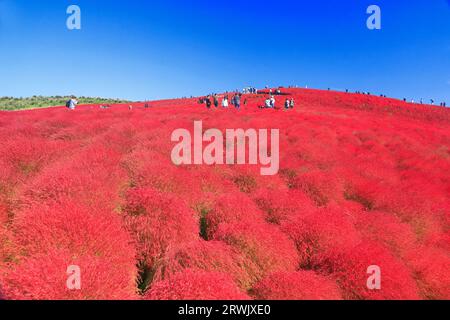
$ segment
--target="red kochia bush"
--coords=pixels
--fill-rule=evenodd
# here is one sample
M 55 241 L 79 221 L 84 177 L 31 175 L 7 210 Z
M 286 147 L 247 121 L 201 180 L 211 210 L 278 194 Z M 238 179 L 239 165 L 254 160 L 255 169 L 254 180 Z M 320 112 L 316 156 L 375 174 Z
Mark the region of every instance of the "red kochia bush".
M 11 258 L 14 253 L 12 241 L 11 236 L 7 229 L 1 225 L 0 226 L 0 272 L 2 267 L 7 261 L 11 259 Z
M 370 211 L 376 210 L 390 213 L 396 216 L 402 221 L 411 225 L 415 234 L 419 238 L 426 238 L 437 232 L 443 231 L 441 222 L 446 220 L 445 215 L 445 208 L 442 208 L 442 197 L 431 193 L 426 186 L 428 181 L 419 186 L 415 186 L 404 182 L 400 182 L 396 181 L 395 184 L 387 183 L 388 178 L 383 176 L 383 179 L 373 180 L 363 180 L 351 188 L 350 197 L 365 205 L 366 209 Z
M 342 195 L 344 190 L 343 186 L 342 177 L 338 176 L 334 171 L 325 172 L 319 170 L 315 170 L 310 172 L 304 173 L 296 177 L 292 188 L 301 190 L 306 193 L 311 200 L 318 206 L 325 206 L 333 200 L 338 200 L 342 199 Z
M 0 200 L 0 225 L 4 225 L 7 222 L 8 218 L 8 207 L 7 209 L 6 205 L 2 204 L 1 199 Z
M 87 209 L 72 203 L 65 203 L 49 207 L 34 207 L 17 215 L 14 224 L 17 244 L 23 256 L 18 256 L 18 262 L 5 274 L 5 293 L 8 298 L 17 299 L 127 299 L 134 297 L 135 291 L 135 279 L 137 275 L 135 253 L 131 238 L 122 226 L 120 217 L 110 212 L 101 210 Z M 81 269 L 82 289 L 78 292 L 68 292 L 65 286 L 67 277 L 66 270 L 69 265 L 78 265 Z
M 263 213 L 259 210 L 254 202 L 246 195 L 242 193 L 230 193 L 219 196 L 216 200 L 211 211 L 208 212 L 206 216 L 207 232 L 208 238 L 213 238 L 220 224 L 227 223 L 248 222 L 250 223 L 255 222 L 264 222 L 264 218 Z
M 113 257 L 97 256 L 93 253 L 89 254 L 76 254 L 68 249 L 55 249 L 44 254 L 40 253 L 23 259 L 14 269 L 5 274 L 5 294 L 8 299 L 19 300 L 95 300 L 137 299 L 137 296 L 134 291 L 134 275 L 133 264 L 122 262 Z M 68 266 L 77 266 L 80 268 L 81 290 L 69 290 L 66 283 L 69 279 Z
M 6 300 L 6 297 L 3 291 L 2 283 L 3 283 L 2 279 L 2 275 L 0 273 L 0 301 L 2 300 Z
M 194 211 L 189 208 L 184 202 L 177 197 L 169 194 L 165 194 L 151 189 L 133 189 L 128 192 L 127 199 L 127 204 L 124 210 L 125 215 L 124 217 L 126 226 L 131 232 L 136 240 L 139 257 L 149 268 L 153 267 L 154 263 L 162 258 L 167 249 L 171 246 L 189 242 L 199 239 L 199 222 Z
M 9 209 L 8 205 L 11 201 L 11 197 L 13 193 L 14 189 L 14 184 L 12 181 L 12 172 L 10 167 L 0 159 L 0 225 L 4 225 L 8 219 L 8 211 Z
M 173 276 L 166 280 L 155 283 L 147 294 L 145 298 L 149 300 L 250 300 L 250 297 L 240 291 L 229 275 L 217 272 L 210 272 L 195 270 L 187 270 Z
M 410 225 L 401 222 L 400 219 L 391 214 L 381 212 L 371 211 L 358 216 L 358 218 L 356 226 L 362 235 L 363 239 L 375 241 L 386 246 L 395 256 L 403 257 L 405 252 L 412 249 L 414 246 L 416 241 L 416 237 Z
M 186 269 L 199 269 L 209 271 L 224 272 L 231 276 L 241 289 L 248 290 L 255 281 L 254 276 L 257 272 L 256 265 L 248 258 L 237 252 L 226 244 L 220 241 L 206 241 L 200 240 L 187 244 L 177 246 L 169 250 L 160 264 L 155 276 L 154 281 L 163 280 L 178 272 L 182 272 Z
M 312 271 L 299 271 L 297 272 L 280 272 L 272 274 L 265 278 L 254 286 L 252 290 L 253 296 L 258 300 L 341 300 L 341 295 L 337 285 L 334 281 L 324 276 L 319 275 Z
M 34 137 L 18 135 L 13 139 L 9 139 L 1 145 L 0 157 L 13 167 L 17 177 L 23 179 L 34 174 L 38 173 L 40 169 L 46 165 L 59 154 L 63 153 L 64 145 L 59 141 L 51 140 L 47 140 L 40 137 Z
M 11 178 L 13 174 L 13 170 L 10 165 L 6 163 L 3 159 L 0 159 L 0 199 L 1 199 L 8 196 L 8 190 L 10 187 Z
M 170 159 L 170 149 L 162 153 L 159 151 L 160 146 L 152 144 L 148 145 L 144 143 L 145 149 L 142 146 L 126 157 L 124 162 L 129 171 L 134 184 L 139 188 L 152 188 L 160 192 L 178 194 L 184 197 L 190 197 L 193 192 L 200 192 L 199 187 L 189 175 L 189 171 L 182 167 L 178 167 L 173 164 Z M 164 141 L 162 136 L 158 142 Z
M 275 226 L 264 222 L 256 222 L 252 223 L 244 223 L 224 224 L 220 226 L 215 236 L 216 240 L 222 240 L 230 245 L 255 263 L 258 269 L 254 277 L 259 279 L 270 273 L 280 271 L 295 271 L 298 266 L 298 255 L 293 242 Z
M 367 241 L 353 248 L 347 248 L 343 250 L 334 250 L 324 255 L 322 260 L 317 269 L 322 273 L 327 273 L 337 280 L 338 284 L 342 290 L 344 299 L 385 300 L 419 299 L 418 289 L 409 269 L 399 260 L 392 255 L 388 250 L 373 242 Z M 380 266 L 381 272 L 381 290 L 369 290 L 367 286 L 367 281 L 371 275 L 367 273 L 369 266 Z
M 446 300 L 450 299 L 450 273 L 449 275 L 450 258 L 447 251 L 430 247 L 423 247 L 412 250 L 407 256 L 407 261 L 413 271 L 414 277 L 418 284 L 422 297 L 426 299 L 437 299 Z
M 438 233 L 434 234 L 427 239 L 426 242 L 427 245 L 436 247 L 448 251 L 446 252 L 450 252 L 450 229 L 449 231 L 442 233 Z
M 350 217 L 344 214 L 336 208 L 324 208 L 304 215 L 299 214 L 283 224 L 282 229 L 294 242 L 297 248 L 302 266 L 308 268 L 312 267 L 316 262 L 317 256 L 336 248 L 341 249 L 354 246 L 359 243 L 360 239 L 357 231 L 354 226 Z
M 86 205 L 101 206 L 113 209 L 117 207 L 119 200 L 119 192 L 126 179 L 125 173 L 119 166 L 120 155 L 113 151 L 99 146 L 97 148 L 93 148 L 86 150 L 68 161 L 61 161 L 43 170 L 43 172 L 29 183 L 26 187 L 22 201 L 29 206 L 37 204 L 45 203 L 50 205 L 54 203 L 61 203 L 68 199 Z
M 305 214 L 315 210 L 315 207 L 310 199 L 302 191 L 292 190 L 281 192 L 263 189 L 258 191 L 254 197 L 255 201 L 261 210 L 265 213 L 265 217 L 268 222 L 280 224 L 287 219 L 299 213 Z

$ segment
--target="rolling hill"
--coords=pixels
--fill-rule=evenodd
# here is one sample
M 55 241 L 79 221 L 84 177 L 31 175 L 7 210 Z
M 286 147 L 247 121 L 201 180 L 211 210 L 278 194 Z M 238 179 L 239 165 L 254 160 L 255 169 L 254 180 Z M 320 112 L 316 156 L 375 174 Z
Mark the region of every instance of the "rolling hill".
M 450 232 L 450 111 L 444 108 L 409 104 L 397 100 L 367 95 L 315 90 L 283 89 L 281 95 L 275 97 L 280 108 L 286 98 L 294 98 L 297 104 L 293 110 L 258 109 L 267 97 L 266 93 L 243 96 L 241 110 L 217 108 L 207 109 L 194 98 L 135 103 L 115 104 L 104 110 L 97 104 L 83 104 L 72 112 L 63 107 L 15 112 L 0 112 L 0 225 L 0 295 L 7 299 L 323 299 L 450 299 Z M 194 121 L 203 121 L 203 130 L 216 129 L 224 133 L 227 129 L 279 129 L 279 173 L 273 176 L 262 176 L 256 165 L 174 165 L 170 157 L 173 149 L 172 132 L 181 128 L 192 130 Z M 69 266 L 79 266 L 82 288 L 72 290 L 67 284 Z M 381 272 L 381 288 L 368 288 L 369 271 L 375 265 Z

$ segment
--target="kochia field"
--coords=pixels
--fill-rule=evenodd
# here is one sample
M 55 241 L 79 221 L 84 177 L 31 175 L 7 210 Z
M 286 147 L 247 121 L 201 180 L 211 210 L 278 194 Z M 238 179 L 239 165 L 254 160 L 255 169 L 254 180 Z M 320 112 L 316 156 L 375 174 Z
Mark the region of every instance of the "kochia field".
M 276 96 L 278 106 L 282 107 L 286 97 L 295 97 L 296 105 L 292 111 L 259 109 L 267 95 L 243 95 L 241 110 L 216 108 L 208 110 L 195 99 L 180 99 L 150 102 L 148 109 L 141 103 L 101 109 L 98 105 L 80 106 L 74 111 L 58 108 L 0 113 L 0 298 L 9 299 L 388 299 L 450 299 L 450 109 L 409 104 L 395 100 L 365 95 L 313 90 L 284 89 L 285 96 Z M 195 121 L 202 121 L 203 129 L 279 129 L 279 172 L 272 176 L 263 176 L 256 165 L 174 165 L 171 159 L 173 130 L 182 129 L 191 130 Z M 372 288 L 370 284 L 372 266 L 379 267 L 380 287 Z M 71 288 L 72 274 L 73 266 L 79 268 L 78 286 Z

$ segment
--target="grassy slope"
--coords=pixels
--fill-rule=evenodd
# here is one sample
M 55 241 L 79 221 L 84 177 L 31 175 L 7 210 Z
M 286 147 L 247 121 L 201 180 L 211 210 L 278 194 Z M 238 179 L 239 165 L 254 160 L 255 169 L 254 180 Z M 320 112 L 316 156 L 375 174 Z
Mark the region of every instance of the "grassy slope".
M 40 108 L 59 106 L 65 105 L 66 101 L 70 99 L 70 97 L 62 96 L 42 97 L 44 96 L 32 96 L 34 97 L 24 98 L 0 97 L 0 110 L 20 110 Z M 90 104 L 113 103 L 125 103 L 129 101 L 115 99 L 109 99 L 85 97 L 78 97 L 80 104 Z

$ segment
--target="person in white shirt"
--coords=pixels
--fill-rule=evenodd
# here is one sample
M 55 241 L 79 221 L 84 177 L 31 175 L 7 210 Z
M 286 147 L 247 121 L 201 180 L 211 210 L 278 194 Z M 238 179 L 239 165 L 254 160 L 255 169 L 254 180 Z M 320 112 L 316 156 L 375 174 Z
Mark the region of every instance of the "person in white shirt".
M 75 110 L 76 107 L 78 103 L 78 101 L 75 97 L 71 97 L 71 98 L 66 104 L 67 108 L 69 108 L 71 110 Z
M 228 108 L 229 105 L 228 96 L 227 97 L 226 95 L 222 101 L 222 107 L 224 108 Z

